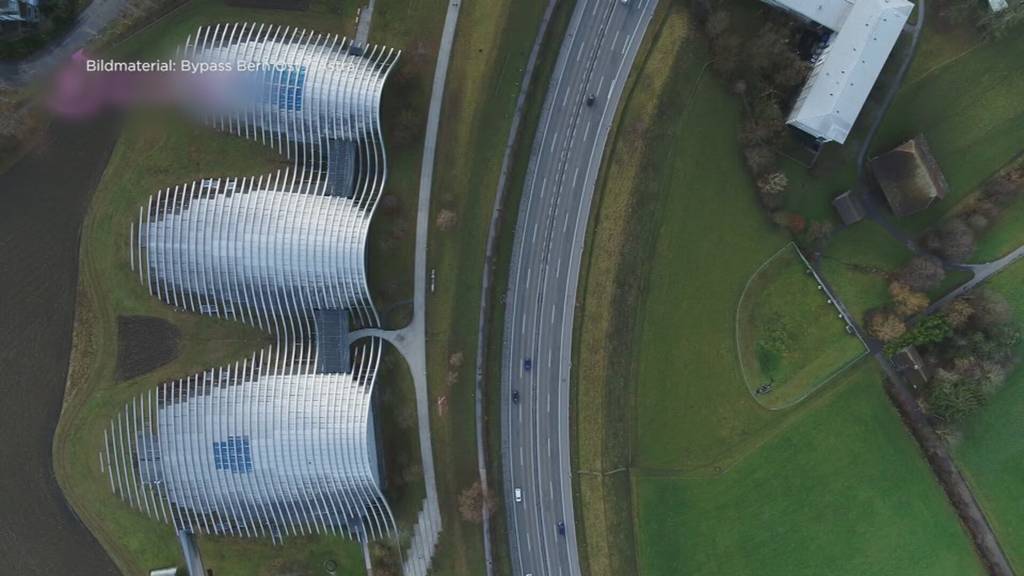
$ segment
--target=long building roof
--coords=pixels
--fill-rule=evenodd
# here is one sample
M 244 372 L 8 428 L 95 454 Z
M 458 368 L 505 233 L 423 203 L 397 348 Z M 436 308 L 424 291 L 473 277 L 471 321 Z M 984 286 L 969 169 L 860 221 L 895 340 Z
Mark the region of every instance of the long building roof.
M 826 141 L 844 142 L 914 7 L 908 0 L 859 0 L 852 4 L 846 0 L 780 0 L 775 3 L 836 30 L 835 35 L 820 56 L 789 117 L 788 123 Z M 817 12 L 812 6 L 830 6 Z

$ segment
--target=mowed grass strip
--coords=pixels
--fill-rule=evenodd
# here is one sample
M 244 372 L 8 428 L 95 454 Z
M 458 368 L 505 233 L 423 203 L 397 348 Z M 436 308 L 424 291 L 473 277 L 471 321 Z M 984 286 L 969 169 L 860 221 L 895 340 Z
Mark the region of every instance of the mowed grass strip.
M 668 97 L 686 99 L 703 69 L 704 59 L 679 48 L 689 42 L 691 21 L 678 3 L 664 5 L 655 16 L 629 82 L 607 158 L 591 227 L 581 296 L 583 303 L 577 335 L 577 369 L 574 376 L 576 468 L 580 471 L 578 512 L 582 526 L 580 542 L 591 574 L 606 575 L 630 573 L 636 570 L 630 485 L 626 468 L 629 464 L 630 417 L 633 389 L 631 383 L 634 312 L 642 292 L 642 278 L 646 275 L 644 255 L 652 251 L 654 236 L 651 232 L 661 198 L 640 176 L 648 167 L 650 151 L 668 136 L 659 132 L 660 109 Z
M 481 574 L 485 572 L 480 524 L 461 518 L 458 509 L 458 495 L 478 481 L 475 420 L 475 364 L 482 268 L 493 201 L 520 81 L 546 4 L 544 0 L 471 2 L 462 5 L 445 91 L 433 185 L 427 267 L 436 270 L 436 291 L 427 295 L 427 368 L 432 412 L 431 419 L 439 499 L 444 525 L 431 570 L 438 575 Z M 447 3 L 437 1 L 442 17 Z M 499 548 L 498 561 L 508 556 Z
M 860 340 L 846 330 L 846 323 L 798 253 L 798 248 L 791 243 L 772 256 L 751 278 L 740 300 L 736 324 L 738 355 L 748 389 L 759 403 L 770 409 L 782 409 L 795 404 L 813 392 L 866 352 Z
M 1004 388 L 996 393 L 981 410 L 974 413 L 963 422 L 959 439 L 953 444 L 953 453 L 997 535 L 1004 550 L 1017 572 L 1024 570 L 1024 472 L 1024 436 L 1021 432 L 1024 421 L 1024 369 L 1018 367 L 1007 380 Z M 1024 264 L 1018 262 L 991 280 L 990 287 L 1006 296 L 1013 307 L 1019 324 L 1024 318 Z M 1017 355 L 1024 354 L 1024 345 L 1020 345 Z
M 884 392 L 875 363 L 865 360 L 829 388 L 828 401 L 814 411 L 804 411 L 799 419 L 734 468 L 714 479 L 691 479 L 636 472 L 642 574 L 646 576 L 702 575 L 829 576 L 964 576 L 985 574 L 954 512 Z

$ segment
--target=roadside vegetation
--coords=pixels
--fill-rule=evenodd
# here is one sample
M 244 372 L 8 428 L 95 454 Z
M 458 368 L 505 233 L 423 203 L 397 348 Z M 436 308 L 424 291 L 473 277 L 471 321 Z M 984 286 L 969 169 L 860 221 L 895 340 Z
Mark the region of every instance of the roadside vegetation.
M 737 309 L 736 334 L 739 361 L 743 377 L 752 396 L 764 407 L 775 410 L 792 406 L 826 383 L 866 352 L 865 347 L 849 328 L 832 301 L 823 290 L 794 245 L 789 244 L 773 255 L 751 277 L 743 292 Z
M 575 504 L 581 528 L 578 539 L 581 557 L 595 576 L 637 573 L 630 471 L 630 416 L 634 387 L 631 378 L 635 314 L 655 237 L 653 229 L 661 196 L 653 191 L 658 184 L 641 176 L 650 173 L 649 157 L 675 128 L 658 120 L 672 117 L 661 109 L 665 93 L 676 93 L 682 110 L 705 66 L 704 58 L 677 49 L 692 42 L 689 14 L 677 4 L 663 3 L 653 17 L 626 88 L 607 151 L 595 201 L 580 279 L 582 307 L 575 330 L 576 354 L 588 360 L 574 362 L 574 453 L 577 480 Z
M 1024 475 L 1024 441 L 1020 433 L 1020 422 L 1024 421 L 1024 371 L 1018 366 L 1008 373 L 1005 384 L 997 388 L 975 412 L 966 416 L 948 435 L 954 456 L 985 512 L 1014 568 L 1019 571 L 1024 568 L 1024 484 L 1020 480 Z M 989 282 L 987 290 L 1005 297 L 1013 316 L 1012 325 L 1018 332 L 1024 325 L 1024 265 L 1017 263 L 1004 271 Z M 1019 358 L 1024 352 L 1024 344 L 1018 341 L 1013 352 Z
M 491 494 L 479 494 L 475 420 L 475 365 L 482 269 L 492 206 L 519 85 L 546 3 L 542 0 L 525 2 L 501 1 L 467 3 L 461 8 L 442 110 L 429 225 L 428 267 L 436 272 L 436 290 L 427 294 L 427 356 L 432 428 L 439 500 L 444 526 L 431 569 L 437 575 L 481 574 L 485 571 L 480 516 L 459 503 L 492 498 L 499 507 L 501 479 L 495 467 L 488 478 Z M 495 568 L 499 574 L 508 572 L 507 537 L 500 519 L 493 517 Z M 488 382 L 488 390 L 497 395 L 499 381 Z M 494 446 L 488 455 L 492 463 L 501 456 Z M 438 2 L 437 10 L 443 20 L 445 2 Z M 497 419 L 486 425 L 497 428 Z

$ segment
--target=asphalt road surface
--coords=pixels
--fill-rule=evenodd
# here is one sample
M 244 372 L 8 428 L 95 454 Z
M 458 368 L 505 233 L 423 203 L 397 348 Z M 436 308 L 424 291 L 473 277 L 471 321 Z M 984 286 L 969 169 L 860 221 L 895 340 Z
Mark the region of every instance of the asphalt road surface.
M 572 330 L 580 264 L 589 211 L 605 145 L 623 87 L 658 0 L 578 0 L 548 91 L 530 159 L 529 171 L 519 210 L 506 303 L 503 372 L 502 457 L 514 574 L 578 576 L 580 571 L 572 498 L 569 434 L 569 379 L 572 349 Z M 515 502 L 515 489 L 521 490 L 522 502 Z

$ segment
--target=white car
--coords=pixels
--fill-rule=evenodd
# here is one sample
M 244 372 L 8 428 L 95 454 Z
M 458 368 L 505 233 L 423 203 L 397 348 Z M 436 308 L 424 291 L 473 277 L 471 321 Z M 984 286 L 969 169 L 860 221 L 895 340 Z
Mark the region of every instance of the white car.
M 522 497 L 522 492 L 521 488 L 515 488 L 514 491 L 514 498 L 516 503 L 521 503 L 523 498 Z

